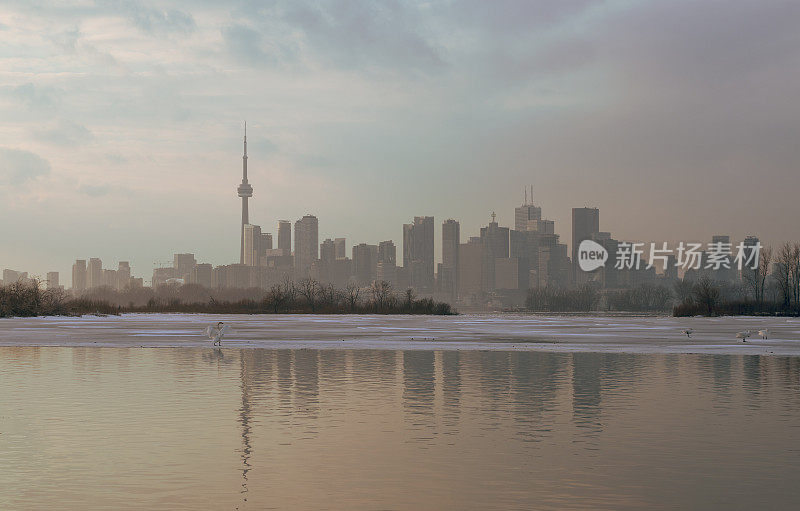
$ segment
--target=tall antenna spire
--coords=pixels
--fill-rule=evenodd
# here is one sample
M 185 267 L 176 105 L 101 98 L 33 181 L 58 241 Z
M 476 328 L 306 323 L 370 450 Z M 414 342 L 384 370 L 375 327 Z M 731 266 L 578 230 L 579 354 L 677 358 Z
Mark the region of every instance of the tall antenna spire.
M 525 197 L 523 206 L 524 205 L 528 205 L 528 193 L 527 195 L 528 190 L 526 186 L 525 189 Z
M 248 183 L 247 174 L 247 158 L 246 122 L 245 120 L 244 135 L 243 170 L 243 177 L 242 182 L 237 189 L 238 195 L 242 200 L 241 242 L 240 247 L 240 264 L 244 264 L 245 260 L 245 251 L 244 226 L 249 223 L 248 199 L 253 196 L 253 187 Z

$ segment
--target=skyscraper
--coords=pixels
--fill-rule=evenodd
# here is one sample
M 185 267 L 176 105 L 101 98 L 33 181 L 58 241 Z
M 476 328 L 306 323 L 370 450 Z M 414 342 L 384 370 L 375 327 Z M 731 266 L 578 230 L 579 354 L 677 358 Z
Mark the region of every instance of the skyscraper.
M 335 254 L 335 259 L 344 259 L 347 257 L 346 248 L 346 238 L 334 238 Z
M 519 207 L 515 208 L 515 226 L 514 230 L 519 231 L 539 230 L 537 224 L 541 219 L 541 208 L 533 204 L 533 187 L 531 186 L 529 199 L 527 188 L 526 188 L 524 204 Z
M 376 279 L 377 273 L 377 246 L 362 243 L 352 247 L 352 271 L 357 283 L 362 286 L 370 285 Z
M 175 268 L 175 277 L 182 279 L 186 282 L 189 282 L 190 276 L 193 269 L 196 264 L 196 260 L 194 254 L 190 253 L 186 253 L 182 254 L 173 254 L 173 268 Z
M 573 282 L 577 284 L 584 282 L 579 277 L 578 262 L 577 257 L 579 244 L 584 240 L 591 239 L 599 232 L 599 208 L 572 208 L 572 245 L 571 250 L 572 254 Z
M 318 251 L 319 247 L 318 236 L 318 218 L 312 215 L 306 215 L 295 222 L 295 251 L 294 260 L 296 277 L 308 277 L 312 265 L 318 258 Z
M 403 225 L 403 265 L 410 278 L 410 285 L 419 291 L 429 293 L 433 291 L 434 277 L 434 218 L 430 216 L 420 217 L 414 217 L 414 223 Z
M 87 289 L 91 289 L 97 287 L 103 286 L 103 274 L 102 263 L 99 258 L 90 258 L 87 268 Z
M 396 251 L 396 245 L 390 240 L 379 242 L 377 253 L 376 280 L 388 282 L 395 286 L 397 282 Z
M 320 245 L 320 260 L 324 263 L 329 264 L 333 263 L 336 259 L 335 248 L 335 242 L 330 239 L 325 239 Z
M 247 158 L 246 122 L 245 125 L 244 143 L 243 164 L 243 177 L 242 182 L 238 187 L 238 196 L 242 198 L 242 211 L 241 234 L 240 264 L 244 264 L 245 256 L 245 225 L 249 223 L 248 198 L 252 196 L 253 192 L 252 186 L 248 183 L 247 174 Z
M 86 289 L 87 279 L 87 273 L 86 260 L 76 260 L 72 268 L 72 289 L 75 291 L 83 291 Z
M 118 263 L 117 278 L 117 287 L 119 290 L 123 290 L 129 287 L 131 279 L 131 271 L 129 262 L 125 261 L 121 261 Z
M 499 258 L 509 258 L 509 242 L 510 236 L 508 227 L 500 227 L 496 221 L 496 215 L 492 212 L 492 220 L 487 227 L 480 228 L 480 238 L 485 248 L 484 255 L 484 282 L 483 289 L 486 291 L 491 291 L 495 289 L 495 260 Z
M 439 287 L 441 291 L 449 295 L 453 298 L 457 297 L 458 289 L 459 247 L 460 243 L 460 225 L 458 221 L 449 219 L 442 223 L 442 263 L 439 278 Z
M 259 258 L 261 238 L 261 230 L 260 226 L 251 224 L 245 224 L 244 229 L 244 259 L 242 264 L 249 266 L 257 266 L 259 263 Z
M 291 239 L 291 223 L 286 220 L 279 220 L 278 225 L 278 234 L 277 249 L 285 251 L 283 255 L 291 255 L 292 246 Z
M 46 275 L 46 287 L 48 290 L 55 289 L 59 287 L 59 272 L 48 272 Z

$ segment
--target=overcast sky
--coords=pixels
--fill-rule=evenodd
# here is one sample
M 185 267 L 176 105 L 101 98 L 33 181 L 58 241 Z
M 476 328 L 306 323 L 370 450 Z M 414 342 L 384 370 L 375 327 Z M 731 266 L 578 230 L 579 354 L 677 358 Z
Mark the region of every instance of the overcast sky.
M 277 219 L 295 220 L 307 212 L 319 216 L 320 238 L 343 236 L 357 243 L 394 239 L 400 251 L 403 224 L 416 215 L 436 216 L 438 258 L 441 220 L 460 219 L 463 239 L 478 232 L 496 210 L 500 224 L 513 226 L 513 208 L 523 201 L 523 185 L 534 184 L 536 200 L 565 242 L 570 239 L 571 207 L 599 206 L 601 227 L 620 239 L 653 241 L 708 240 L 714 234 L 757 235 L 769 244 L 800 237 L 800 1 L 634 1 L 547 0 L 431 2 L 367 1 L 74 1 L 5 0 L 0 6 L 0 266 L 38 274 L 57 269 L 68 286 L 71 263 L 77 258 L 101 257 L 108 268 L 130 259 L 134 274 L 149 279 L 154 264 L 171 259 L 172 252 L 195 252 L 199 261 L 221 264 L 238 261 L 240 208 L 236 187 L 241 179 L 242 123 L 248 121 L 251 221 L 274 233 Z

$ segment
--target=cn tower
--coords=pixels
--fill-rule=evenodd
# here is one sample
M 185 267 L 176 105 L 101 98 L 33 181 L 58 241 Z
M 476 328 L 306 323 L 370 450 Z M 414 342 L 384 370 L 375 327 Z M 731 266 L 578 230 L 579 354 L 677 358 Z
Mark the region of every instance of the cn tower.
M 245 247 L 244 230 L 244 226 L 249 223 L 248 202 L 248 198 L 252 196 L 253 192 L 252 186 L 248 183 L 247 176 L 247 150 L 246 127 L 246 123 L 245 121 L 244 134 L 243 172 L 242 183 L 237 187 L 238 195 L 242 200 L 242 222 L 240 231 L 241 237 L 240 264 L 244 264 L 244 253 Z

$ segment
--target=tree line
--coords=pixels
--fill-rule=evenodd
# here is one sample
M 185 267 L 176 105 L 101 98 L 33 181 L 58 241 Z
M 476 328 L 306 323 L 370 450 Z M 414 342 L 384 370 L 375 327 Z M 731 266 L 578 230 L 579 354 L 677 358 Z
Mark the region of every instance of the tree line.
M 156 288 L 129 288 L 121 291 L 106 287 L 94 288 L 74 297 L 61 289 L 42 289 L 39 281 L 19 282 L 0 287 L 0 317 L 54 315 L 77 315 L 91 313 L 113 314 L 127 312 L 242 313 L 251 314 L 273 313 L 372 314 L 416 314 L 443 315 L 456 314 L 450 304 L 425 297 L 419 298 L 411 288 L 399 293 L 386 281 L 376 281 L 366 289 L 350 283 L 342 290 L 309 278 L 296 282 L 288 278 L 266 290 L 257 288 L 241 289 L 210 289 L 197 284 L 175 285 L 163 285 Z

